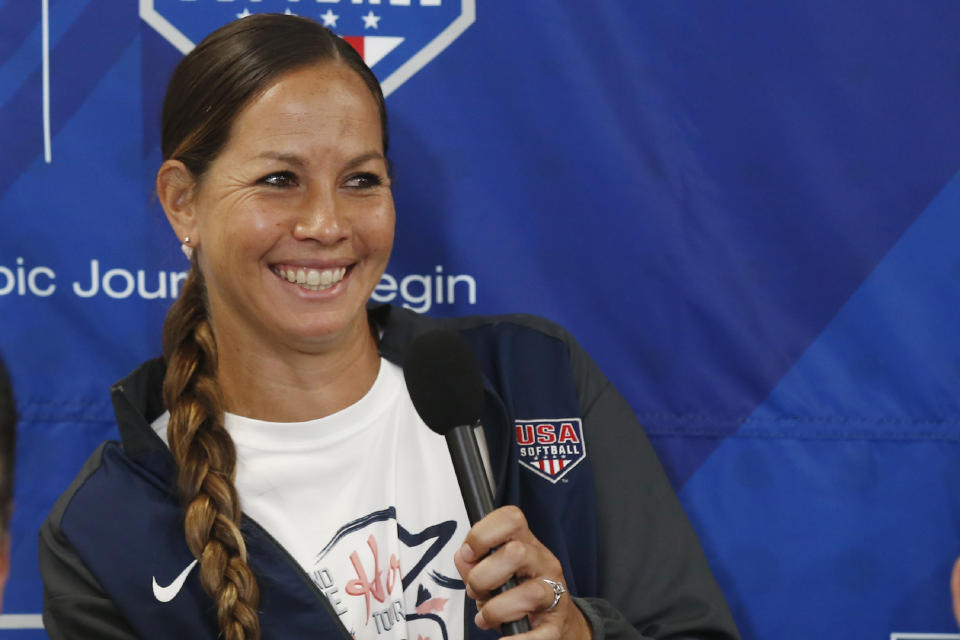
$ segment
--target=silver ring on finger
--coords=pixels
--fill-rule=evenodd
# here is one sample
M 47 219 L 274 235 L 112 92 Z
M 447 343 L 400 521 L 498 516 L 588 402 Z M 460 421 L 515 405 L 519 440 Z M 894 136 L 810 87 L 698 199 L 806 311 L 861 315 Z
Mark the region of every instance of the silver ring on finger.
M 554 599 L 552 603 L 544 611 L 550 611 L 557 607 L 561 597 L 566 591 L 566 589 L 562 583 L 545 578 L 542 578 L 542 581 L 549 585 L 553 589 Z

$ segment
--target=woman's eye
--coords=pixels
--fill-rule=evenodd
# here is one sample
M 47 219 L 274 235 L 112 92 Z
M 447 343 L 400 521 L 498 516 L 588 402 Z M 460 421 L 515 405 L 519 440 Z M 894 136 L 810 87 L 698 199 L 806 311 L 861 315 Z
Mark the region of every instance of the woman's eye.
M 284 171 L 270 174 L 260 179 L 260 182 L 275 187 L 289 187 L 297 184 L 295 175 L 292 172 Z
M 371 188 L 380 185 L 382 182 L 381 178 L 376 174 L 372 173 L 361 173 L 350 176 L 345 183 L 348 188 L 361 189 Z

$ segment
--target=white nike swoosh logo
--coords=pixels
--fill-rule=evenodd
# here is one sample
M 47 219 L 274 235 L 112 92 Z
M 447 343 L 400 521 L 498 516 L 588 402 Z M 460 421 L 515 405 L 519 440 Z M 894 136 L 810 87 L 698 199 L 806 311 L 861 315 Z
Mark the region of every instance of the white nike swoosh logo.
M 157 600 L 163 603 L 169 602 L 179 593 L 189 574 L 198 561 L 195 560 L 183 570 L 169 586 L 161 587 L 157 582 L 154 575 L 152 585 L 154 595 Z

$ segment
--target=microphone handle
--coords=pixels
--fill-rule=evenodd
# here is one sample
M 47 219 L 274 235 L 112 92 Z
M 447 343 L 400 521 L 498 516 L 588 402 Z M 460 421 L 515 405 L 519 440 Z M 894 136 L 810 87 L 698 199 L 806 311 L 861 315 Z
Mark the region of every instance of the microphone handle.
M 445 436 L 470 523 L 472 525 L 493 511 L 493 497 L 488 481 L 485 466 L 481 457 L 473 425 L 462 425 L 449 430 Z M 530 630 L 529 620 L 525 616 L 520 620 L 501 624 L 501 632 L 503 636 L 516 635 Z M 512 577 L 503 585 L 491 591 L 495 594 L 499 594 L 516 586 L 516 580 Z

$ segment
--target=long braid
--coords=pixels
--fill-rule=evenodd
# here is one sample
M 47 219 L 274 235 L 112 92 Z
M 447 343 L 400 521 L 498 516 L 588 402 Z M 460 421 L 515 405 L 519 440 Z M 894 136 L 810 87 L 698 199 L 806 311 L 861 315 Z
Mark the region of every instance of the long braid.
M 226 640 L 260 640 L 260 627 L 257 609 L 259 594 L 256 579 L 247 563 L 247 551 L 240 527 L 241 510 L 235 486 L 236 448 L 223 423 L 223 401 L 216 379 L 217 349 L 207 312 L 203 277 L 194 263 L 180 296 L 170 309 L 164 325 L 163 346 L 167 367 L 163 388 L 163 400 L 169 411 L 168 442 L 177 467 L 177 484 L 180 497 L 185 507 L 185 534 L 189 549 L 199 559 L 201 581 L 205 590 L 215 600 L 219 626 Z

